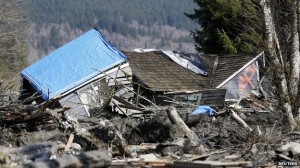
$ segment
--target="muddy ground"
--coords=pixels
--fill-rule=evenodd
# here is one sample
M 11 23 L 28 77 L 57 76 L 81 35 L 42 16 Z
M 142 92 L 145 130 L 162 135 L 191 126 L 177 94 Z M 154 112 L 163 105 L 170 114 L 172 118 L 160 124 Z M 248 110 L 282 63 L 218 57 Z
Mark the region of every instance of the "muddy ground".
M 188 123 L 187 121 L 192 119 L 187 114 L 191 108 L 176 107 L 181 117 L 187 124 L 197 135 L 201 139 L 202 149 L 187 146 L 183 147 L 175 145 L 164 145 L 186 138 L 182 133 L 178 131 L 176 126 L 171 123 L 165 110 L 158 110 L 149 115 L 140 116 L 135 118 L 129 118 L 113 113 L 108 109 L 100 111 L 95 110 L 92 114 L 98 114 L 91 117 L 109 120 L 125 139 L 128 145 L 138 145 L 142 143 L 154 143 L 158 144 L 157 149 L 143 151 L 143 153 L 154 153 L 162 157 L 166 157 L 170 155 L 176 160 L 185 160 L 187 156 L 194 155 L 196 156 L 208 154 L 207 156 L 198 158 L 198 160 L 239 161 L 253 161 L 258 165 L 276 164 L 280 161 L 288 160 L 278 156 L 277 148 L 288 142 L 299 140 L 294 136 L 289 137 L 288 133 L 284 131 L 284 127 L 281 113 L 277 112 L 257 113 L 259 112 L 239 113 L 247 124 L 255 130 L 251 132 L 244 128 L 234 120 L 229 112 L 225 111 L 217 115 L 211 116 L 204 114 L 197 115 L 192 117 L 193 121 Z M 68 141 L 70 133 L 74 132 L 72 128 L 65 129 L 64 119 L 58 119 L 52 116 L 47 116 L 37 121 L 32 120 L 28 122 L 12 121 L 1 124 L 0 146 L 13 148 L 31 145 L 46 142 L 60 142 L 64 143 Z M 86 139 L 82 136 L 76 134 L 73 142 L 79 146 L 77 151 L 86 151 L 102 149 L 107 149 L 114 136 L 110 134 L 110 130 L 105 128 L 93 127 L 87 123 L 81 122 L 80 124 L 82 128 L 87 128 L 98 143 L 93 143 L 92 139 Z M 286 153 L 287 157 L 295 161 L 299 161 L 299 157 Z

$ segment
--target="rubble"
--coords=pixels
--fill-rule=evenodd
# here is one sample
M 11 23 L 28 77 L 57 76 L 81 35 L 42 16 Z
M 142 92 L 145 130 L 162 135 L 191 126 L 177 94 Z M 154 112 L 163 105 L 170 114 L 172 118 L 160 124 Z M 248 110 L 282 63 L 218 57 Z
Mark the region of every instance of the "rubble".
M 296 132 L 289 133 L 284 132 L 283 125 L 279 124 L 280 118 L 275 116 L 276 111 L 270 110 L 268 100 L 258 99 L 254 95 L 243 98 L 238 102 L 226 106 L 221 109 L 215 108 L 211 115 L 203 114 L 188 115 L 197 107 L 191 103 L 179 103 L 174 100 L 172 105 L 164 106 L 153 105 L 142 107 L 137 104 L 131 103 L 115 95 L 111 100 L 118 100 L 123 109 L 137 109 L 141 114 L 130 116 L 111 111 L 109 103 L 102 109 L 97 109 L 102 111 L 102 114 L 80 119 L 73 119 L 65 115 L 66 107 L 53 107 L 53 100 L 40 104 L 27 104 L 19 100 L 1 101 L 1 111 L 0 115 L 1 125 L 0 148 L 0 165 L 4 167 L 107 167 L 120 167 L 124 166 L 133 167 L 244 167 L 269 167 L 278 165 L 278 162 L 299 162 L 299 147 L 300 133 Z M 1 98 L 11 96 L 1 92 Z M 96 114 L 97 108 L 94 108 Z

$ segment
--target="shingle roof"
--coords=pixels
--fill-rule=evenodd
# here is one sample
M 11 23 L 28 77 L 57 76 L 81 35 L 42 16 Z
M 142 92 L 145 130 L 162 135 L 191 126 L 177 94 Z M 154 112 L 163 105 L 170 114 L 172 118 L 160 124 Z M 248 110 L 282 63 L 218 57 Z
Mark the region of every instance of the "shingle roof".
M 202 90 L 214 88 L 230 76 L 235 72 L 241 68 L 247 63 L 254 58 L 255 55 L 223 55 L 219 57 L 218 65 L 214 76 L 212 81 L 212 85 L 210 85 L 210 77 L 202 76 L 184 68 L 166 57 L 161 51 L 155 51 L 151 52 L 140 53 L 136 52 L 122 52 L 127 56 L 134 75 L 142 82 L 153 91 L 173 92 L 188 91 Z M 216 56 L 217 55 L 205 55 L 201 56 L 205 63 L 208 72 L 211 73 L 212 69 Z
M 259 54 L 236 54 L 234 55 L 219 55 L 219 58 L 217 68 L 214 75 L 212 83 L 212 87 L 214 88 L 216 87 L 237 71 L 254 58 Z M 216 57 L 216 55 L 204 55 L 205 58 L 210 57 L 215 59 Z M 211 63 L 210 61 L 210 65 L 211 69 L 212 69 L 214 61 Z

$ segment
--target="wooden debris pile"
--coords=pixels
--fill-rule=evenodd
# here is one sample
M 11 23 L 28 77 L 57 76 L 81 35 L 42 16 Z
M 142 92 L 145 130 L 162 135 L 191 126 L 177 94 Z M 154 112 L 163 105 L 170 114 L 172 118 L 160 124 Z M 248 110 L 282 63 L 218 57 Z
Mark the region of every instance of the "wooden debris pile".
M 140 114 L 136 115 L 124 115 L 114 112 L 108 106 L 94 111 L 95 115 L 88 118 L 74 119 L 64 114 L 67 109 L 56 105 L 57 99 L 37 104 L 26 104 L 25 100 L 12 99 L 13 94 L 1 91 L 0 96 L 0 167 L 270 167 L 282 164 L 298 164 L 300 153 L 300 132 L 285 132 L 280 115 L 268 101 L 254 96 L 242 98 L 237 102 L 230 104 L 222 109 L 215 109 L 215 113 L 211 116 L 204 114 L 190 115 L 195 105 L 191 104 L 175 104 L 167 106 L 159 106 L 147 99 L 149 106 L 134 105 L 115 95 L 111 101 L 123 109 L 139 110 Z M 141 96 L 135 96 L 141 99 L 146 99 Z

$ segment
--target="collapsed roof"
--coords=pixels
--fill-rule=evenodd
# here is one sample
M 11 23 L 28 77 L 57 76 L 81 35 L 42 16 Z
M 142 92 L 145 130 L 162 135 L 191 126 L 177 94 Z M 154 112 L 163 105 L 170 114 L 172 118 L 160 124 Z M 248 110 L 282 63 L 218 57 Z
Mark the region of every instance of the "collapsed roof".
M 204 70 L 208 72 L 209 76 L 200 75 L 189 70 L 179 65 L 166 56 L 165 52 L 159 51 L 151 51 L 149 52 L 122 52 L 127 56 L 134 75 L 141 81 L 151 90 L 157 92 L 180 92 L 193 91 L 217 88 L 221 84 L 230 77 L 236 72 L 242 68 L 248 63 L 258 58 L 256 54 L 245 54 L 223 55 L 198 55 L 204 63 L 202 63 Z M 214 70 L 214 65 L 216 61 L 216 58 L 218 58 L 217 65 Z
M 94 29 L 92 29 L 63 46 L 59 48 L 40 60 L 21 71 L 21 77 L 29 81 L 33 88 L 39 92 L 44 100 L 47 100 L 60 95 L 73 88 L 95 77 L 104 71 L 117 65 L 125 61 L 128 58 L 106 40 L 100 32 Z

